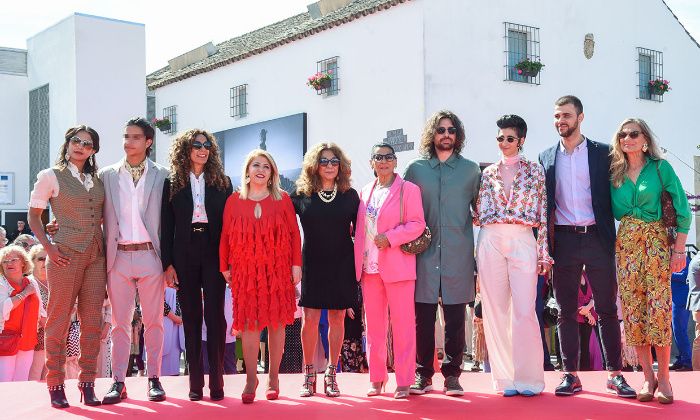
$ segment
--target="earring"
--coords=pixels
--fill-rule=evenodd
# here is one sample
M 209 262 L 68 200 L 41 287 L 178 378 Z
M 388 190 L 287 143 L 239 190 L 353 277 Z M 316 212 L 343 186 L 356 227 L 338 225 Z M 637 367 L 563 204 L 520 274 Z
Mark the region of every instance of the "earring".
M 91 155 L 89 159 L 90 161 L 91 166 L 95 167 L 95 160 L 94 155 L 95 154 Z
M 66 153 L 65 156 L 64 155 L 66 161 L 69 161 L 70 159 L 70 154 L 68 153 Z
M 646 143 L 644 143 L 642 147 L 642 151 L 645 152 L 647 152 L 648 148 L 648 144 Z
M 272 180 L 270 179 L 267 184 L 269 185 L 267 186 L 272 186 Z

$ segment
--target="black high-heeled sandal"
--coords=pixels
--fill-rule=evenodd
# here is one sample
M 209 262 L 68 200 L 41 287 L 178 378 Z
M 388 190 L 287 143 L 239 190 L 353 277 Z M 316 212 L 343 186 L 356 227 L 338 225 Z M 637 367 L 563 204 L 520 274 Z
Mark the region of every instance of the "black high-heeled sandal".
M 78 385 L 81 395 L 81 402 L 88 406 L 97 406 L 101 405 L 101 400 L 96 397 L 94 391 L 95 382 L 79 382 Z
M 336 379 L 336 365 L 329 365 L 326 370 L 324 377 L 324 390 L 325 394 L 329 397 L 336 397 L 340 396 L 340 393 Z
M 50 396 L 51 402 L 52 407 L 57 408 L 68 408 L 69 404 L 65 395 L 65 389 L 63 384 L 53 386 L 49 386 L 48 388 Z
M 316 374 L 315 370 L 314 365 L 304 365 L 304 382 L 300 391 L 300 397 L 310 397 L 314 395 L 316 391 Z

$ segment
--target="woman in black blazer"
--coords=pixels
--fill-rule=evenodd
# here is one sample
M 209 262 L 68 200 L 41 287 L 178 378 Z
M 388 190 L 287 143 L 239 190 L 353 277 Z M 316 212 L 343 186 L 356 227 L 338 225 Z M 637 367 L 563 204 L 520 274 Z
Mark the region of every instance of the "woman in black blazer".
M 207 328 L 207 353 L 210 366 L 209 385 L 211 399 L 217 401 L 223 399 L 223 364 L 225 344 L 226 322 L 224 315 L 225 281 L 219 270 L 218 253 L 224 207 L 227 199 L 232 192 L 232 184 L 224 172 L 216 139 L 212 134 L 200 129 L 192 129 L 179 136 L 171 146 L 170 154 L 171 174 L 164 184 L 161 227 L 161 256 L 167 284 L 178 289 L 178 298 L 181 306 L 185 335 L 186 354 L 189 367 L 190 401 L 202 400 L 204 381 L 202 363 L 202 321 L 204 317 Z M 205 303 L 202 307 L 202 294 Z

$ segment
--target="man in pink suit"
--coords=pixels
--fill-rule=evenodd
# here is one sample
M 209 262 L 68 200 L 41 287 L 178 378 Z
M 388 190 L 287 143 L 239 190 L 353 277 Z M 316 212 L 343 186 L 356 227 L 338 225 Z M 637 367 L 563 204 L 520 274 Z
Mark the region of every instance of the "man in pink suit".
M 386 143 L 373 146 L 370 164 L 378 178 L 364 187 L 361 193 L 356 226 L 356 235 L 354 244 L 356 276 L 361 283 L 366 316 L 367 348 L 371 386 L 366 395 L 371 396 L 379 395 L 388 378 L 386 365 L 387 347 L 388 308 L 391 313 L 395 367 L 397 385 L 394 398 L 407 398 L 414 377 L 416 350 L 414 299 L 416 272 L 415 255 L 403 253 L 400 246 L 419 237 L 425 228 L 425 223 L 420 190 L 416 185 L 402 180 L 400 176 L 394 172 L 397 164 L 394 149 Z

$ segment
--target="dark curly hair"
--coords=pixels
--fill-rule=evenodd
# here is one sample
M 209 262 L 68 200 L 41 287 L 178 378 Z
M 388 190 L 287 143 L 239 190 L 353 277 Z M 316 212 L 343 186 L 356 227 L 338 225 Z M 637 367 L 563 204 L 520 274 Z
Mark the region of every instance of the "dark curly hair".
M 213 186 L 219 190 L 224 191 L 228 188 L 230 182 L 224 171 L 220 155 L 217 141 L 214 135 L 202 129 L 190 129 L 177 137 L 172 144 L 170 148 L 169 155 L 171 170 L 169 178 L 170 180 L 170 200 L 181 190 L 189 184 L 189 174 L 191 171 L 191 163 L 190 156 L 192 148 L 192 144 L 198 135 L 203 135 L 212 144 L 207 162 L 204 166 L 204 178 L 207 186 Z
M 464 146 L 466 139 L 464 127 L 461 121 L 453 112 L 446 110 L 441 110 L 432 115 L 427 121 L 421 136 L 419 151 L 420 155 L 426 158 L 431 158 L 436 156 L 436 152 L 434 142 L 434 136 L 441 120 L 444 118 L 449 118 L 457 130 L 456 139 L 454 146 L 454 152 L 460 154 Z

